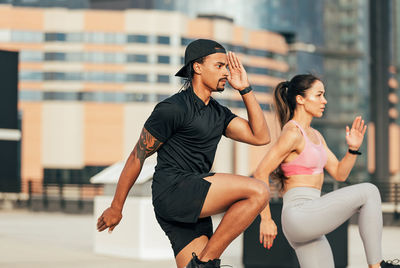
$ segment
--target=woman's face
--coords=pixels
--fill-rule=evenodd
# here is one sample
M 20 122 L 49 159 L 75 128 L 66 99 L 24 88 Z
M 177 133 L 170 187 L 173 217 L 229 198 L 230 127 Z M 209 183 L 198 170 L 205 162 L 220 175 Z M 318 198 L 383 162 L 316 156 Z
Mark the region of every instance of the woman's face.
M 325 98 L 325 91 L 323 83 L 318 80 L 313 83 L 313 84 L 305 93 L 305 97 L 303 98 L 302 99 L 305 110 L 314 117 L 322 117 L 327 101 Z

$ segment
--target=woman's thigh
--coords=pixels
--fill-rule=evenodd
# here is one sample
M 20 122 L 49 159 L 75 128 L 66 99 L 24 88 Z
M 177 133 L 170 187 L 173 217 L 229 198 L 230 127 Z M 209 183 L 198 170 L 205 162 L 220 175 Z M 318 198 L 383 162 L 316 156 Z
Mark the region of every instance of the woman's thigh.
M 282 214 L 282 221 L 285 234 L 289 240 L 297 242 L 303 242 L 316 239 L 334 230 L 356 213 L 365 201 L 363 194 L 364 188 L 361 184 L 341 188 L 318 198 L 306 201 L 295 206 L 290 207 L 284 210 Z

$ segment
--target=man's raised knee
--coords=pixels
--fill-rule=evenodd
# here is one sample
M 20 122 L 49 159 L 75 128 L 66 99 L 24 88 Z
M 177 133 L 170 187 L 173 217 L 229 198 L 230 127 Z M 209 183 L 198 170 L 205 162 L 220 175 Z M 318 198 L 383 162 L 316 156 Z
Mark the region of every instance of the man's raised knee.
M 265 183 L 261 181 L 257 181 L 254 186 L 254 196 L 262 206 L 266 206 L 269 201 L 270 197 L 270 192 L 269 188 L 266 183 Z

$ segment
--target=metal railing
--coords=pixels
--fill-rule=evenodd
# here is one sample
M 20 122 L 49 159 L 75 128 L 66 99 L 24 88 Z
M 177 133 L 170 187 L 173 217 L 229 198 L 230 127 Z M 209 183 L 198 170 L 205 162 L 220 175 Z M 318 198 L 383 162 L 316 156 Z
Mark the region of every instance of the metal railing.
M 29 181 L 21 185 L 22 193 L 12 194 L 12 198 L 16 203 L 18 207 L 23 207 L 32 208 L 34 202 L 41 202 L 42 209 L 47 209 L 52 204 L 57 203 L 61 210 L 65 209 L 67 202 L 76 202 L 78 210 L 83 208 L 85 202 L 92 202 L 95 196 L 103 194 L 104 188 L 104 184 L 76 184 L 54 183 L 43 183 L 40 181 Z M 400 183 L 390 182 L 374 182 L 380 191 L 383 203 L 386 207 L 384 212 L 393 213 L 394 220 L 400 220 Z M 324 192 L 328 192 L 347 186 L 354 184 L 346 182 L 328 181 L 324 183 L 322 190 Z M 274 183 L 271 183 L 271 196 L 276 202 L 281 196 L 279 189 Z M 0 196 L 0 200 L 7 198 L 4 194 Z
M 84 203 L 93 201 L 95 196 L 103 194 L 103 184 L 70 184 L 58 183 L 54 184 L 29 181 L 27 183 L 27 189 L 28 197 L 26 203 L 28 208 L 32 208 L 34 202 L 40 202 L 44 210 L 48 209 L 51 201 L 54 204 L 56 201 L 61 210 L 65 210 L 67 202 L 73 201 L 77 203 L 78 210 L 82 210 L 84 207 Z

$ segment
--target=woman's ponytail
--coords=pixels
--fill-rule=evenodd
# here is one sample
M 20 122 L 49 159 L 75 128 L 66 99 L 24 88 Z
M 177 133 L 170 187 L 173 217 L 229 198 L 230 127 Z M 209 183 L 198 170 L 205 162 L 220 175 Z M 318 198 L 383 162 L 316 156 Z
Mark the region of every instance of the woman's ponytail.
M 288 103 L 288 99 L 287 97 L 289 84 L 288 80 L 283 82 L 279 83 L 274 90 L 273 95 L 275 110 L 277 114 L 281 128 L 290 120 L 293 115 L 293 110 L 292 112 Z

